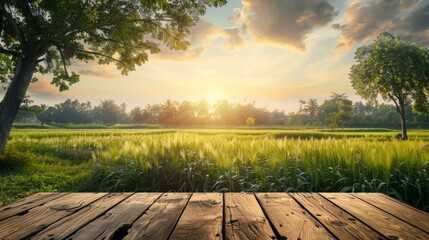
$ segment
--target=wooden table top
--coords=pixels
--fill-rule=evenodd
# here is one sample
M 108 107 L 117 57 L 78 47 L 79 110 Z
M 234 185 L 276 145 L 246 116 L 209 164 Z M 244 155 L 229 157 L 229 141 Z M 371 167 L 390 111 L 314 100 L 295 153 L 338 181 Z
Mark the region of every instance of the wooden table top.
M 399 202 L 385 195 L 376 193 L 203 193 L 38 193 L 16 202 L 0 208 L 0 239 L 20 239 L 24 238 L 39 239 L 303 239 L 429 239 L 429 214 Z

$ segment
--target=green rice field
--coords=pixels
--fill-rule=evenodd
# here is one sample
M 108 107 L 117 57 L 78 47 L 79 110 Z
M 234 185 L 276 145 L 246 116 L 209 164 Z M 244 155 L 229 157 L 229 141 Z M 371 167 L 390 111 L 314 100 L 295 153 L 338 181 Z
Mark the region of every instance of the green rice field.
M 409 141 L 396 140 L 398 132 L 387 129 L 346 129 L 342 131 L 331 131 L 327 129 L 299 130 L 259 129 L 141 129 L 137 130 L 103 129 L 96 130 L 22 129 L 13 130 L 5 153 L 0 159 L 0 206 L 37 192 L 44 191 L 193 191 L 206 192 L 218 191 L 355 192 L 381 192 L 429 212 L 429 130 L 409 131 Z

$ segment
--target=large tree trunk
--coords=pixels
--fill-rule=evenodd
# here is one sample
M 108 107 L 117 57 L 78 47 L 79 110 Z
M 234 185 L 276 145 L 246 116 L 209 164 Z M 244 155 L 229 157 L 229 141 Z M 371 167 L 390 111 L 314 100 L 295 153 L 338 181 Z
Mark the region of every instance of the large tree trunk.
M 14 75 L 0 106 L 0 154 L 2 153 L 6 145 L 7 140 L 14 120 L 18 112 L 21 103 L 26 94 L 27 89 L 31 81 L 35 67 L 37 63 L 37 56 L 33 52 L 19 58 L 16 66 Z
M 403 102 L 401 100 L 400 102 L 400 111 L 399 113 L 401 118 L 401 122 L 402 138 L 400 139 L 405 140 L 407 140 L 408 137 L 407 134 L 406 122 L 405 115 L 405 107 Z

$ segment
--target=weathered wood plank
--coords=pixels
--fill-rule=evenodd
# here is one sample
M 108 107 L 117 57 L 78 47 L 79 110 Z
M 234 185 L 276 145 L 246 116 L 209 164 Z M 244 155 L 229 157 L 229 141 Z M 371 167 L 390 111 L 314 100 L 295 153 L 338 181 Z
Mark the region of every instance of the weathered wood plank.
M 162 193 L 135 193 L 104 214 L 82 228 L 70 237 L 70 239 L 111 239 L 125 235 L 128 229 L 134 221 L 148 209 L 150 205 L 154 203 Z
M 309 212 L 316 218 L 339 239 L 366 239 L 370 240 L 375 239 L 386 239 L 384 236 L 378 233 L 335 205 L 319 195 L 314 193 L 294 193 L 290 195 L 296 200 Z
M 348 212 L 357 218 L 385 236 L 390 239 L 429 239 L 429 235 L 421 230 L 381 210 L 376 207 L 369 204 L 360 199 L 355 197 L 351 194 L 343 193 L 321 193 L 321 195 Z
M 416 208 L 412 206 L 402 202 L 399 200 L 387 195 L 380 193 L 373 193 L 375 194 L 379 194 L 379 196 L 383 198 L 387 198 L 389 200 L 397 203 L 400 204 L 405 207 L 413 210 L 417 212 L 425 214 L 429 214 L 428 212 L 423 212 L 425 211 Z M 370 194 L 372 193 L 367 193 Z
M 22 215 L 18 215 L 8 218 L 1 222 L 0 227 L 0 239 L 6 238 L 7 239 L 21 239 L 32 235 L 42 230 L 51 224 L 65 217 L 70 215 L 96 200 L 107 194 L 105 193 L 71 193 L 46 203 L 46 204 L 31 209 L 26 213 Z
M 0 212 L 7 210 L 11 208 L 17 207 L 28 203 L 34 202 L 47 196 L 52 195 L 58 194 L 59 193 L 44 192 L 40 192 L 26 197 L 22 199 L 20 199 L 14 202 L 4 206 L 0 207 Z
M 0 209 L 0 221 L 28 210 L 37 206 L 43 205 L 45 203 L 65 195 L 66 193 L 38 193 L 33 195 L 32 195 L 19 201 L 5 206 L 1 208 Z
M 383 194 L 379 193 L 354 193 L 352 195 L 361 199 L 389 213 L 394 216 L 399 218 L 420 229 L 429 234 L 429 214 L 409 207 L 405 205 L 395 201 L 389 197 Z
M 222 239 L 222 233 L 223 201 L 221 193 L 194 193 L 188 203 L 172 234 L 170 239 Z
M 254 195 L 250 193 L 225 193 L 224 197 L 225 201 L 225 231 L 226 239 L 276 239 L 275 235 L 271 227 Z
M 191 196 L 191 193 L 165 193 L 137 220 L 133 223 L 132 227 L 128 231 L 128 235 L 126 235 L 124 239 L 151 239 L 158 240 L 167 239 L 176 224 L 188 201 Z
M 256 195 L 266 215 L 276 229 L 281 238 L 288 239 L 334 239 L 334 237 L 318 222 L 304 209 L 290 196 L 286 193 L 257 193 Z
M 36 235 L 31 239 L 64 239 L 90 222 L 101 215 L 108 210 L 123 200 L 131 195 L 131 193 L 110 193 L 98 200 L 89 205 L 83 208 L 79 211 L 74 214 L 64 218 L 58 221 Z

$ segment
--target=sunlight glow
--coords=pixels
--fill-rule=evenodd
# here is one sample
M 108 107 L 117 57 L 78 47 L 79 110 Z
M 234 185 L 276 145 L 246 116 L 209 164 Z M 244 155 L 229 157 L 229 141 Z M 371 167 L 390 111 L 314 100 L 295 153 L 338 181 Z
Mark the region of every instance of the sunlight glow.
M 217 101 L 224 99 L 225 99 L 225 96 L 221 93 L 217 91 L 211 91 L 213 92 L 209 92 L 204 95 L 204 100 L 205 98 L 210 105 L 213 109 L 213 107 Z

